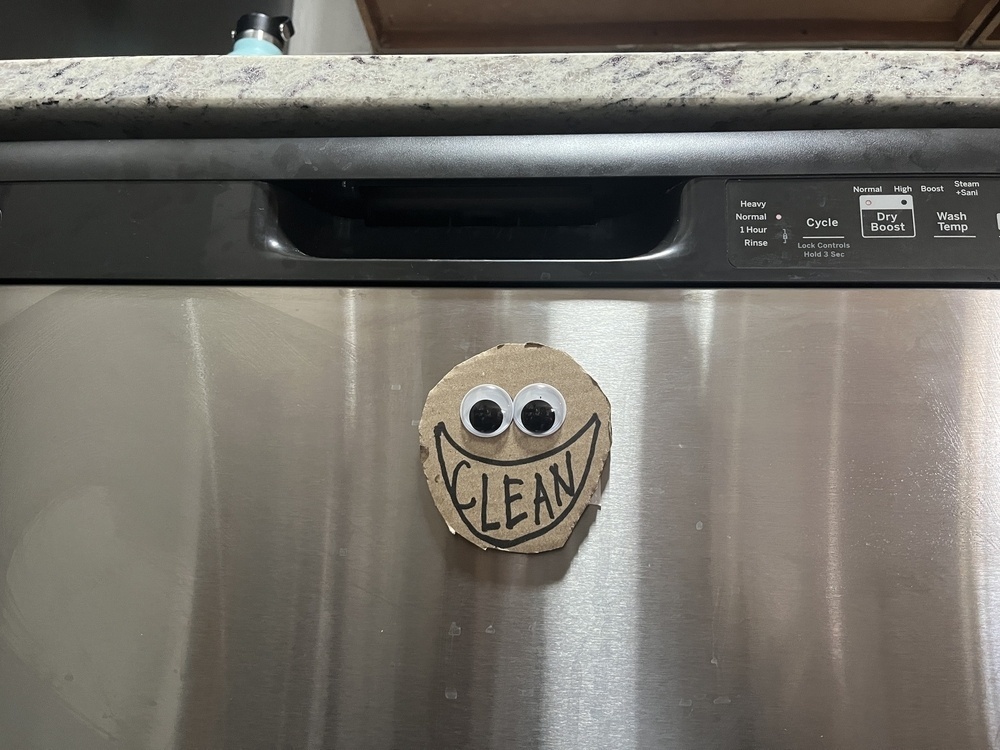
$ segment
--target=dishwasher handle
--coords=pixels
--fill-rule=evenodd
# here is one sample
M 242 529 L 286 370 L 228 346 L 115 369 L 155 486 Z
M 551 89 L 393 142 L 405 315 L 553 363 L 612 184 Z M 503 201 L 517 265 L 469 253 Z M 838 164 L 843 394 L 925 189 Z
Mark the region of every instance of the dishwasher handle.
M 414 263 L 426 261 L 583 261 L 632 259 L 656 252 L 669 242 L 679 222 L 681 179 L 645 178 L 570 178 L 566 179 L 291 181 L 267 183 L 267 222 L 261 228 L 289 250 L 317 259 L 367 261 L 405 260 Z

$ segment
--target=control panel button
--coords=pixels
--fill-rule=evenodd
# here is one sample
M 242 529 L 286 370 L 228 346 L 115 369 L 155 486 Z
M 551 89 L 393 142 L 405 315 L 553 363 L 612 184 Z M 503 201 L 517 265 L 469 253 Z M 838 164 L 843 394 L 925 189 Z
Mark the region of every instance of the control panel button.
M 910 195 L 892 194 L 870 194 L 859 196 L 862 236 L 868 238 L 906 238 L 915 236 L 915 223 L 913 209 L 913 200 Z

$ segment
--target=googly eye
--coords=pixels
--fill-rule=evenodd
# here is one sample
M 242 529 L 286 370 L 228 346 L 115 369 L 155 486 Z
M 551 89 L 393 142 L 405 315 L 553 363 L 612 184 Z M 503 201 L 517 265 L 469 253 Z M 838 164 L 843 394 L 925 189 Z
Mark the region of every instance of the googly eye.
M 566 417 L 566 402 L 562 394 L 553 386 L 542 383 L 535 383 L 525 387 L 516 395 L 513 406 L 515 423 L 520 430 L 528 435 L 539 437 L 551 435 L 563 425 Z
M 473 434 L 480 437 L 496 437 L 508 429 L 513 417 L 513 403 L 509 394 L 501 387 L 489 383 L 473 387 L 464 397 L 461 404 L 461 419 L 464 427 Z

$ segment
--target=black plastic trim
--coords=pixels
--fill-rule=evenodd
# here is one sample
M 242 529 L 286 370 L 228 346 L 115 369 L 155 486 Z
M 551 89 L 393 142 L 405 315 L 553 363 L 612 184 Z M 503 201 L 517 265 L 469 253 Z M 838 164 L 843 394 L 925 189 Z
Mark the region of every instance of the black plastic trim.
M 59 141 L 0 143 L 0 178 L 4 181 L 108 180 L 224 180 L 494 178 L 601 176 L 718 176 L 966 172 L 983 174 L 1000 172 L 1000 131 L 992 129 L 951 129 L 897 130 L 864 130 L 578 135 L 384 137 L 356 138 Z
M 123 141 L 0 144 L 0 282 L 225 283 L 380 285 L 695 286 L 863 286 L 1000 287 L 1000 261 L 982 269 L 810 269 L 736 268 L 727 259 L 725 178 L 744 176 L 773 176 L 912 174 L 990 175 L 1000 173 L 1000 130 L 942 130 L 938 129 L 664 134 L 235 140 Z M 621 259 L 466 260 L 325 258 L 305 257 L 280 230 L 268 181 L 294 179 L 574 178 L 656 176 L 686 178 L 682 204 L 664 244 L 646 255 Z

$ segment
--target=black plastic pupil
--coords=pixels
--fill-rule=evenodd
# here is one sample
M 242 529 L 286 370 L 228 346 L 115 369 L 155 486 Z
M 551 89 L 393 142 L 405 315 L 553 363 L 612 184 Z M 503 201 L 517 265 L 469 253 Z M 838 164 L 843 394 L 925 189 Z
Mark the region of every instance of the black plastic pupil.
M 475 403 L 471 408 L 469 414 L 469 422 L 476 431 L 486 434 L 491 434 L 495 432 L 502 426 L 503 420 L 503 412 L 499 404 L 489 399 L 484 399 Z
M 539 434 L 547 432 L 554 425 L 556 418 L 555 412 L 551 404 L 541 399 L 537 399 L 530 402 L 523 407 L 521 414 L 521 421 L 527 431 L 532 433 Z

